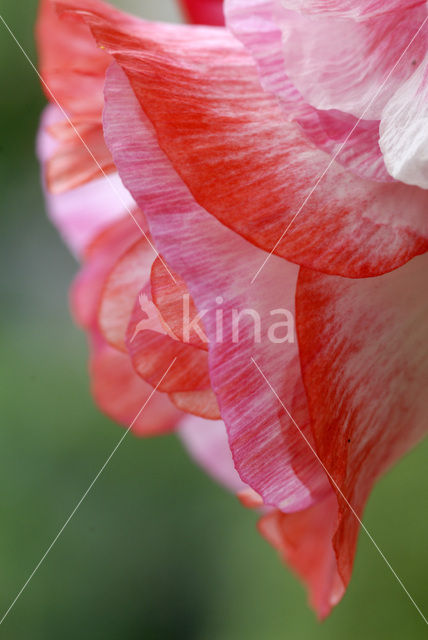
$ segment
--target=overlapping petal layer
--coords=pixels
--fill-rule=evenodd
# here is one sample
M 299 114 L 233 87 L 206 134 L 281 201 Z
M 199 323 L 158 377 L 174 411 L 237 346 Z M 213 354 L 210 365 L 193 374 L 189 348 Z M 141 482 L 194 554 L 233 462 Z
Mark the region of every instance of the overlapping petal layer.
M 391 177 L 386 169 L 379 145 L 379 121 L 359 120 L 354 116 L 337 110 L 324 111 L 317 109 L 308 103 L 294 85 L 287 74 L 282 32 L 278 18 L 278 9 L 277 0 L 225 0 L 225 10 L 228 26 L 239 40 L 244 44 L 258 65 L 261 83 L 265 90 L 278 97 L 286 118 L 298 122 L 308 137 L 320 148 L 334 156 L 336 160 L 361 177 L 381 181 L 391 181 Z
M 90 25 L 99 43 L 111 52 L 126 72 L 141 106 L 154 125 L 161 146 L 198 202 L 225 224 L 257 245 L 300 264 L 326 272 L 354 277 L 371 276 L 391 270 L 428 249 L 428 222 L 425 210 L 428 202 L 426 193 L 401 184 L 380 184 L 356 178 L 334 163 L 329 167 L 328 156 L 311 145 L 296 124 L 284 122 L 278 104 L 261 89 L 254 64 L 245 51 L 229 34 L 221 29 L 194 28 L 189 38 L 188 27 L 154 26 L 138 21 L 131 36 L 116 20 L 112 23 L 109 9 L 97 4 L 96 12 L 81 12 L 82 16 Z
M 158 145 L 154 131 L 141 109 L 125 76 L 118 66 L 112 66 L 107 76 L 105 124 L 107 142 L 124 181 L 144 210 L 157 245 L 174 270 L 182 276 L 200 312 L 206 312 L 203 319 L 209 342 L 211 379 L 229 435 L 233 455 L 241 478 L 261 494 L 267 503 L 291 510 L 310 504 L 316 495 L 322 494 L 328 487 L 323 473 L 285 413 L 273 404 L 270 389 L 260 385 L 260 375 L 250 357 L 255 357 L 276 385 L 283 390 L 304 427 L 308 427 L 304 394 L 301 385 L 299 359 L 292 326 L 297 267 L 274 256 L 258 282 L 248 287 L 251 273 L 263 257 L 262 252 L 223 226 L 198 206 Z M 289 314 L 287 328 L 278 331 L 278 340 L 273 325 L 284 320 L 284 313 L 272 316 L 270 312 L 281 307 Z M 233 326 L 233 312 L 243 315 Z M 221 325 L 218 320 L 218 309 L 222 310 Z M 119 116 L 126 113 L 126 120 Z
M 300 12 L 287 10 L 281 0 L 275 0 L 276 22 L 281 31 L 285 69 L 287 74 L 308 103 L 319 109 L 337 109 L 365 119 L 380 119 L 382 110 L 388 100 L 422 60 L 426 51 L 428 28 L 419 29 L 426 24 L 427 10 L 425 3 L 408 6 L 395 7 L 395 11 L 371 16 L 359 21 L 327 14 L 317 19 Z
M 92 392 L 95 400 L 102 411 L 125 427 L 129 427 L 134 420 L 133 431 L 138 435 L 152 435 L 172 430 L 182 414 L 170 403 L 165 395 L 157 392 L 150 397 L 153 387 L 140 378 L 133 368 L 129 356 L 108 344 L 99 329 L 98 316 L 100 301 L 105 282 L 116 261 L 133 246 L 140 232 L 134 223 L 130 218 L 126 218 L 109 227 L 97 237 L 86 252 L 84 264 L 74 284 L 71 296 L 71 305 L 76 321 L 87 331 L 91 350 L 90 368 Z M 138 417 L 139 412 L 149 397 L 150 401 Z M 141 225 L 144 223 L 140 213 Z
M 50 108 L 42 130 L 40 147 L 53 215 L 75 251 L 86 258 L 71 298 L 78 321 L 88 331 L 92 347 L 91 367 L 94 395 L 103 411 L 128 427 L 174 359 L 176 363 L 158 389 L 171 395 L 156 393 L 133 427 L 140 434 L 164 433 L 175 426 L 183 410 L 197 415 L 179 428 L 190 452 L 215 478 L 239 494 L 244 505 L 266 509 L 259 528 L 307 584 L 314 609 L 323 618 L 342 597 L 351 574 L 360 517 L 375 479 L 425 434 L 424 407 L 428 385 L 425 277 L 428 267 L 426 256 L 412 258 L 428 250 L 427 194 L 404 184 L 379 184 L 351 175 L 318 148 L 337 154 L 339 162 L 366 177 L 389 181 L 378 145 L 378 120 L 358 122 L 358 115 L 376 117 L 392 95 L 383 112 L 383 147 L 391 173 L 402 178 L 418 169 L 418 184 L 424 185 L 424 153 L 418 130 L 424 124 L 426 83 L 424 64 L 417 68 L 425 41 L 424 30 L 395 67 L 393 58 L 427 13 L 423 2 L 365 2 L 293 0 L 229 0 L 229 23 L 256 60 L 226 30 L 145 23 L 94 0 L 56 2 L 66 19 L 59 21 L 43 1 L 39 33 L 43 75 L 59 95 L 100 166 L 91 167 L 63 115 Z M 132 221 L 124 215 L 129 208 L 145 232 L 145 218 L 121 183 L 128 205 L 111 209 L 112 194 L 96 176 L 114 171 L 112 156 L 122 179 L 147 217 L 154 242 L 176 274 L 175 281 Z M 186 336 L 182 299 L 191 317 L 200 311 L 209 346 L 195 328 Z M 117 60 L 107 72 L 105 120 L 106 148 L 101 131 L 102 86 L 109 52 Z M 391 84 L 365 109 L 363 93 L 379 86 L 381 74 L 390 74 Z M 351 48 L 367 48 L 367 54 L 351 64 Z M 249 284 L 268 254 L 274 252 L 253 284 Z M 368 278 L 409 262 L 405 266 L 379 278 Z M 56 24 L 58 28 L 48 47 L 43 43 Z M 91 193 L 105 210 L 92 210 Z M 324 4 L 326 16 L 313 19 Z M 295 332 L 296 290 L 298 346 Z M 65 49 L 55 58 L 62 41 Z M 336 56 L 343 64 L 339 74 Z
M 79 140 L 73 142 L 72 145 L 76 152 L 69 155 L 69 149 L 65 150 L 62 141 L 52 136 L 52 127 L 66 127 L 68 122 L 56 106 L 50 105 L 45 109 L 41 122 L 38 139 L 38 155 L 42 166 L 46 201 L 50 217 L 60 231 L 66 243 L 76 255 L 81 256 L 97 235 L 112 223 L 130 215 L 137 215 L 135 202 L 123 185 L 117 173 L 112 173 L 106 177 L 93 178 L 88 182 L 89 162 L 94 168 L 97 175 L 99 171 L 92 158 Z M 67 155 L 67 166 L 62 176 L 49 176 L 49 172 L 52 168 L 51 162 L 55 157 L 55 162 Z M 82 145 L 78 152 L 78 144 Z M 84 158 L 83 166 L 80 161 Z

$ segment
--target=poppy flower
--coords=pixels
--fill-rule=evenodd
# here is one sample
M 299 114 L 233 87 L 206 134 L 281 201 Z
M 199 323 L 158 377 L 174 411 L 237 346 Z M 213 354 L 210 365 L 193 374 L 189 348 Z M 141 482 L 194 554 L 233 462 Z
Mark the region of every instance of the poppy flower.
M 43 78 L 63 110 L 50 106 L 41 127 L 39 144 L 51 216 L 84 264 L 71 297 L 77 319 L 92 338 L 94 392 L 101 407 L 124 424 L 149 388 L 155 388 L 160 422 L 138 427 L 140 433 L 162 432 L 179 423 L 178 410 L 193 416 L 180 431 L 191 453 L 207 470 L 238 494 L 244 504 L 261 510 L 260 530 L 307 585 L 312 605 L 322 619 L 342 597 L 349 583 L 364 505 L 376 480 L 425 435 L 428 380 L 427 268 L 428 228 L 423 136 L 416 124 L 424 119 L 425 2 L 393 2 L 386 12 L 378 1 L 230 0 L 225 4 L 227 28 L 149 23 L 121 12 L 98 0 L 43 1 L 39 21 L 40 68 Z M 49 21 L 56 20 L 54 37 Z

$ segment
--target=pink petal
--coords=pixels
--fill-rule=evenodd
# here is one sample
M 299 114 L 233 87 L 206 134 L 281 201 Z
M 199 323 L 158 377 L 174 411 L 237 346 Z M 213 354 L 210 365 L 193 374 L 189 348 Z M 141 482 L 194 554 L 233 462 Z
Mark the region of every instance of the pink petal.
M 136 206 L 133 199 L 122 183 L 117 173 L 113 173 L 108 176 L 91 180 L 82 185 L 60 193 L 51 193 L 45 186 L 45 195 L 48 211 L 53 222 L 58 228 L 66 243 L 76 255 L 80 256 L 96 236 L 114 222 L 130 215 L 129 210 L 135 215 Z M 44 180 L 46 184 L 46 170 L 52 157 L 58 153 L 59 145 L 49 132 L 52 125 L 64 122 L 64 118 L 59 109 L 53 105 L 46 108 L 43 115 L 39 132 L 38 143 L 38 151 L 39 159 L 44 170 Z
M 380 143 L 387 167 L 393 177 L 408 184 L 416 185 L 424 189 L 428 189 L 428 132 L 427 128 L 428 112 L 428 55 L 408 80 L 399 89 L 387 104 L 382 115 Z
M 178 432 L 189 453 L 200 466 L 218 482 L 233 492 L 237 493 L 246 489 L 246 485 L 241 481 L 234 467 L 233 461 L 228 442 L 226 429 L 224 423 L 218 420 L 205 420 L 195 417 L 185 417 L 179 426 Z
M 425 214 L 428 194 L 401 184 L 380 184 L 357 179 L 334 163 L 314 191 L 314 187 L 329 165 L 328 156 L 310 145 L 297 126 L 284 120 L 277 102 L 260 88 L 254 64 L 241 47 L 223 29 L 193 28 L 190 38 L 189 27 L 149 25 L 139 21 L 132 37 L 111 24 L 102 4 L 96 15 L 86 12 L 82 16 L 90 23 L 99 43 L 112 51 L 127 73 L 139 101 L 155 126 L 159 142 L 198 202 L 225 224 L 255 244 L 305 266 L 326 272 L 355 277 L 371 276 L 391 270 L 428 249 L 428 220 Z M 119 109 L 114 116 L 117 122 L 126 116 Z
M 427 430 L 426 409 L 428 398 L 428 337 L 426 283 L 428 256 L 420 256 L 396 271 L 378 278 L 357 280 L 329 277 L 304 269 L 300 273 L 296 299 L 298 332 L 303 375 L 308 398 L 312 426 L 318 455 L 334 480 L 333 487 L 338 494 L 339 522 L 333 541 L 338 559 L 338 569 L 346 585 L 352 569 L 359 524 L 349 504 L 361 519 L 364 506 L 375 481 L 395 462 L 420 440 Z
M 282 0 L 283 7 L 305 13 L 325 15 L 332 15 L 343 18 L 351 18 L 357 20 L 363 19 L 396 11 L 402 11 L 416 7 L 425 5 L 425 0 L 388 0 L 388 3 L 383 0 Z
M 283 53 L 286 73 L 308 103 L 319 109 L 335 109 L 368 119 L 380 119 L 382 109 L 403 81 L 411 75 L 414 64 L 418 64 L 423 58 L 427 44 L 428 25 L 415 37 L 427 16 L 425 2 L 410 8 L 401 6 L 395 10 L 359 21 L 327 15 L 318 18 L 286 9 L 280 0 L 275 0 L 276 22 L 282 33 Z
M 109 147 L 124 180 L 146 213 L 156 243 L 171 267 L 183 277 L 199 310 L 208 310 L 203 321 L 209 338 L 210 370 L 211 379 L 227 429 L 236 467 L 242 479 L 263 496 L 264 501 L 290 511 L 308 506 L 317 497 L 330 490 L 326 478 L 288 417 L 272 401 L 272 392 L 262 381 L 251 359 L 253 355 L 278 388 L 284 392 L 308 432 L 306 401 L 301 381 L 297 345 L 292 339 L 292 326 L 289 342 L 283 340 L 280 345 L 266 339 L 266 332 L 272 323 L 270 311 L 283 307 L 292 315 L 294 307 L 294 294 L 298 268 L 274 256 L 255 285 L 249 286 L 251 274 L 264 257 L 264 253 L 229 230 L 198 206 L 158 145 L 153 129 L 141 110 L 125 76 L 116 65 L 109 71 L 106 92 L 105 123 Z M 248 316 L 241 321 L 239 342 L 235 342 L 230 322 L 225 321 L 223 342 L 217 334 L 216 315 L 219 308 L 223 308 L 225 318 L 230 317 L 232 307 L 241 310 L 251 308 L 260 313 L 263 329 L 263 338 L 260 344 L 254 342 L 252 320 Z M 126 120 L 117 117 L 119 113 L 126 114 Z

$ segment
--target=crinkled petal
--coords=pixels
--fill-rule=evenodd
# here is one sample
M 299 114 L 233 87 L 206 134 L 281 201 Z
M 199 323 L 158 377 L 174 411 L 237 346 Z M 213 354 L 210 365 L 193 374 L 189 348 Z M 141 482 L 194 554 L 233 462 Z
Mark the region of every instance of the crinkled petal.
M 426 408 L 428 400 L 428 304 L 426 292 L 428 256 L 420 256 L 396 271 L 378 278 L 357 280 L 329 277 L 304 269 L 300 273 L 296 298 L 298 331 L 302 369 L 310 410 L 312 428 L 319 457 L 333 480 L 339 503 L 339 524 L 333 540 L 338 560 L 338 568 L 344 583 L 348 582 L 352 568 L 359 525 L 354 512 L 361 518 L 364 506 L 375 480 L 420 440 L 427 430 Z
M 286 9 L 281 0 L 275 0 L 275 10 L 276 22 L 281 30 L 285 69 L 288 76 L 307 102 L 320 110 L 337 109 L 362 118 L 379 120 L 384 106 L 397 89 L 411 74 L 415 65 L 421 62 L 425 54 L 428 33 L 427 10 L 425 3 L 409 8 L 404 6 L 390 12 L 356 21 L 328 15 L 322 19 Z
M 275 256 L 270 261 L 259 280 L 250 288 L 251 273 L 262 260 L 264 253 L 222 225 L 198 205 L 159 147 L 153 128 L 142 111 L 123 72 L 116 64 L 109 70 L 106 91 L 105 125 L 108 144 L 123 179 L 144 210 L 157 245 L 169 264 L 185 281 L 199 311 L 205 313 L 203 319 L 209 340 L 210 368 L 211 380 L 228 433 L 235 464 L 242 480 L 250 485 L 266 502 L 290 511 L 305 507 L 329 490 L 327 479 L 287 415 L 272 402 L 272 392 L 263 382 L 251 358 L 255 358 L 277 388 L 284 392 L 310 437 L 305 396 L 301 380 L 297 345 L 294 339 L 293 313 L 297 267 Z M 235 325 L 240 334 L 235 334 L 230 320 L 233 310 L 244 313 Z M 224 326 L 216 321 L 219 308 L 224 314 Z M 258 318 L 244 309 L 252 309 L 260 318 L 260 340 L 258 340 Z M 126 120 L 117 116 L 126 113 Z
M 151 25 L 140 21 L 131 36 L 110 20 L 109 10 L 101 4 L 96 13 L 82 12 L 82 16 L 90 24 L 99 44 L 110 50 L 126 72 L 141 106 L 154 125 L 160 144 L 198 202 L 222 222 L 258 246 L 300 264 L 326 272 L 353 277 L 371 276 L 391 270 L 428 248 L 427 194 L 403 184 L 380 184 L 356 178 L 335 163 L 329 167 L 329 156 L 310 145 L 296 124 L 285 122 L 276 100 L 261 89 L 254 64 L 240 45 L 225 30 L 207 28 Z M 117 122 L 127 117 L 118 111 L 115 115 Z M 117 125 L 111 121 L 110 129 Z
M 397 11 L 402 11 L 426 4 L 426 0 L 388 0 L 386 3 L 385 0 L 282 0 L 283 6 L 289 9 L 311 14 L 318 14 L 321 18 L 327 15 L 333 15 L 337 17 L 348 18 L 359 20 L 367 18 Z
M 391 177 L 387 172 L 379 145 L 379 121 L 359 120 L 355 116 L 336 110 L 326 111 L 318 110 L 305 101 L 286 73 L 285 58 L 280 25 L 277 19 L 276 0 L 226 0 L 225 9 L 227 24 L 234 34 L 246 47 L 257 63 L 261 83 L 265 90 L 278 97 L 283 111 L 286 118 L 298 122 L 308 137 L 320 148 L 335 156 L 336 160 L 361 177 L 381 181 L 391 181 Z
M 418 186 L 424 189 L 428 189 L 428 55 L 409 79 L 399 89 L 387 104 L 382 114 L 380 143 L 387 168 L 393 177 L 405 183 Z
M 69 115 L 77 115 L 93 121 L 100 121 L 103 107 L 103 88 L 105 72 L 109 64 L 109 56 L 99 48 L 95 47 L 88 27 L 79 20 L 63 20 L 58 17 L 53 0 L 41 0 L 36 28 L 36 38 L 38 50 L 38 65 L 43 81 L 42 86 L 50 103 L 56 100 Z
M 84 122 L 72 124 L 65 120 L 52 125 L 48 132 L 58 143 L 53 155 L 47 160 L 45 175 L 47 190 L 53 194 L 60 194 L 89 182 L 94 179 L 113 173 L 115 169 L 111 156 L 105 144 L 101 121 L 93 123 Z

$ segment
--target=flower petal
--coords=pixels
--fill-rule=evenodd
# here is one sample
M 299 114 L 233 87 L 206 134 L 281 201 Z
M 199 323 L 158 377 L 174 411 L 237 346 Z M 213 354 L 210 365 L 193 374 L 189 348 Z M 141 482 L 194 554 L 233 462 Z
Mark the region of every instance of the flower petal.
M 90 24 L 99 44 L 110 50 L 125 70 L 140 104 L 155 126 L 160 144 L 198 202 L 225 224 L 258 246 L 300 264 L 326 272 L 353 277 L 371 276 L 391 270 L 428 248 L 427 194 L 401 184 L 379 184 L 355 178 L 335 163 L 330 167 L 328 156 L 309 144 L 297 125 L 284 121 L 277 103 L 261 89 L 253 62 L 239 45 L 224 30 L 193 27 L 190 35 L 188 27 L 151 25 L 139 22 L 139 30 L 130 35 L 110 23 L 107 10 L 102 4 L 96 15 L 89 12 L 81 14 Z M 124 112 L 116 111 L 116 122 L 126 118 Z M 117 125 L 110 119 L 110 128 Z
M 108 143 L 123 179 L 144 210 L 157 245 L 169 264 L 184 280 L 199 310 L 204 312 L 204 325 L 209 338 L 210 370 L 211 380 L 229 436 L 230 444 L 238 473 L 266 502 L 290 511 L 303 508 L 330 489 L 326 477 L 287 415 L 272 402 L 272 391 L 260 380 L 260 374 L 252 361 L 253 355 L 278 388 L 283 390 L 309 435 L 306 402 L 301 380 L 297 346 L 293 338 L 293 313 L 297 267 L 274 256 L 255 285 L 249 287 L 250 275 L 263 258 L 264 253 L 222 225 L 197 204 L 159 147 L 151 124 L 144 116 L 123 72 L 116 64 L 109 70 L 106 91 L 105 123 Z M 234 310 L 243 313 L 236 336 L 231 318 Z M 282 321 L 282 333 L 266 335 L 276 321 Z M 218 320 L 218 310 L 223 310 L 224 326 Z M 257 337 L 258 317 L 261 325 L 260 343 Z M 126 112 L 126 121 L 116 116 Z M 284 330 L 284 315 L 288 321 Z M 273 318 L 271 311 L 279 313 Z
M 379 145 L 379 122 L 366 120 L 358 121 L 356 117 L 337 110 L 324 111 L 316 109 L 306 102 L 287 75 L 281 28 L 277 18 L 277 0 L 226 0 L 225 10 L 228 26 L 236 36 L 246 47 L 257 63 L 261 83 L 265 90 L 278 97 L 286 119 L 297 121 L 308 137 L 320 148 L 333 155 L 337 161 L 361 177 L 381 181 L 391 181 L 391 177 L 387 172 Z
M 379 120 L 384 106 L 403 81 L 411 75 L 414 65 L 423 59 L 427 43 L 428 26 L 418 33 L 427 17 L 427 9 L 425 3 L 411 7 L 401 6 L 395 10 L 358 21 L 328 14 L 319 19 L 294 11 L 287 10 L 281 0 L 275 0 L 274 7 L 276 22 L 282 33 L 283 57 L 287 75 L 306 100 L 314 107 L 325 110 L 335 109 L 368 119 Z
M 152 265 L 151 274 L 151 289 L 152 299 L 169 329 L 176 338 L 187 344 L 191 344 L 207 351 L 208 347 L 203 325 L 203 319 L 197 323 L 198 329 L 190 331 L 189 324 L 199 315 L 194 302 L 191 298 L 185 283 L 178 274 L 174 273 L 174 281 L 171 277 L 171 270 L 167 271 L 165 262 L 158 257 Z M 184 330 L 187 324 L 187 331 Z
M 333 15 L 344 18 L 351 18 L 357 20 L 363 19 L 396 11 L 402 11 L 419 6 L 425 5 L 425 0 L 388 0 L 387 4 L 384 0 L 282 0 L 283 6 L 289 9 L 314 14 L 318 14 L 322 17 L 325 15 Z
M 179 424 L 178 433 L 185 445 L 189 453 L 202 468 L 218 482 L 233 492 L 237 493 L 246 489 L 246 485 L 241 481 L 235 469 L 228 442 L 226 429 L 224 423 L 219 420 L 205 420 L 194 417 L 187 417 Z
M 186 413 L 189 413 L 199 417 L 211 420 L 220 420 L 221 417 L 216 397 L 212 389 L 206 389 L 208 390 L 184 392 L 174 392 L 169 394 L 170 399 L 177 408 Z
M 99 234 L 85 252 L 84 263 L 73 284 L 71 292 L 71 306 L 74 317 L 78 325 L 84 329 L 98 328 L 98 314 L 100 298 L 105 282 L 115 263 L 137 240 L 140 233 L 137 227 L 130 218 L 124 218 L 108 227 L 105 231 Z
M 48 158 L 45 173 L 47 190 L 53 194 L 59 194 L 80 186 L 94 179 L 114 172 L 115 168 L 110 154 L 105 144 L 101 121 L 96 123 L 78 122 L 71 124 L 67 120 L 53 125 L 48 132 L 58 141 L 58 145 L 52 156 Z
M 303 375 L 310 409 L 312 427 L 318 455 L 333 479 L 339 502 L 339 524 L 333 540 L 343 581 L 346 585 L 351 573 L 359 524 L 349 504 L 360 518 L 366 501 L 375 481 L 396 461 L 422 438 L 427 429 L 426 408 L 428 397 L 428 304 L 426 294 L 426 277 L 428 266 L 428 256 L 420 256 L 396 271 L 378 278 L 357 280 L 329 277 L 304 269 L 300 273 L 296 299 L 298 332 Z
M 393 177 L 408 184 L 416 185 L 424 189 L 428 189 L 428 85 L 428 55 L 409 79 L 399 89 L 387 104 L 382 114 L 380 143 L 387 167 Z
M 153 315 L 147 310 L 149 299 L 146 292 L 143 293 L 144 303 L 140 300 L 136 301 L 130 319 L 127 332 L 126 345 L 134 367 L 140 376 L 154 386 L 158 385 L 159 390 L 170 393 L 179 392 L 200 391 L 210 389 L 210 381 L 208 367 L 208 356 L 206 352 L 190 344 L 186 344 L 175 338 L 170 337 L 164 330 L 157 316 L 154 320 L 158 326 L 153 330 L 149 328 L 153 323 Z M 163 374 L 175 358 L 175 361 L 160 384 L 159 382 Z M 153 314 L 158 312 L 153 304 Z
M 151 266 L 155 257 L 153 249 L 144 237 L 140 237 L 115 263 L 108 277 L 106 277 L 99 305 L 99 316 L 98 320 L 100 329 L 104 337 L 109 344 L 119 350 L 127 351 L 125 342 L 128 325 L 139 293 L 149 283 Z
M 279 551 L 283 559 L 297 574 L 304 582 L 308 588 L 310 603 L 317 613 L 320 619 L 325 618 L 340 600 L 344 593 L 345 588 L 337 569 L 337 562 L 332 543 L 332 539 L 337 523 L 337 501 L 334 494 L 325 500 L 305 510 L 290 514 L 285 514 L 279 511 L 274 511 L 263 516 L 259 522 L 260 533 Z
M 128 428 L 133 423 L 132 430 L 134 434 L 142 436 L 150 436 L 168 432 L 174 429 L 182 414 L 173 406 L 166 395 L 157 392 L 153 393 L 153 387 L 140 378 L 133 369 L 129 359 L 126 355 L 109 346 L 98 334 L 93 333 L 91 339 L 91 353 L 90 368 L 92 392 L 95 400 L 100 409 L 112 419 Z
M 103 88 L 105 72 L 110 62 L 107 54 L 95 46 L 88 27 L 79 20 L 63 20 L 58 17 L 53 0 L 41 0 L 36 28 L 36 36 L 40 73 L 45 84 L 41 83 L 50 103 L 56 100 L 69 115 L 82 117 L 93 122 L 100 122 L 103 108 Z
M 38 154 L 44 174 L 45 196 L 50 217 L 59 230 L 68 246 L 77 256 L 81 256 L 96 236 L 114 222 L 128 216 L 130 211 L 137 216 L 135 202 L 123 185 L 117 173 L 91 180 L 82 180 L 81 171 L 88 177 L 86 169 L 79 162 L 66 170 L 67 182 L 65 183 L 56 176 L 52 183 L 53 178 L 48 176 L 50 163 L 55 156 L 57 162 L 64 149 L 63 144 L 51 136 L 51 127 L 65 124 L 64 117 L 56 106 L 50 105 L 44 110 L 38 137 Z M 52 193 L 47 186 L 48 180 L 54 188 Z M 70 188 L 73 184 L 84 183 L 80 187 Z M 81 155 L 79 151 L 73 161 Z M 82 146 L 83 152 L 88 153 Z

